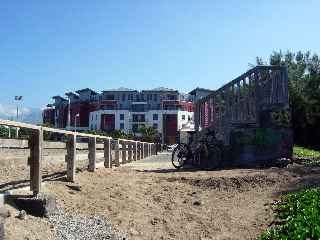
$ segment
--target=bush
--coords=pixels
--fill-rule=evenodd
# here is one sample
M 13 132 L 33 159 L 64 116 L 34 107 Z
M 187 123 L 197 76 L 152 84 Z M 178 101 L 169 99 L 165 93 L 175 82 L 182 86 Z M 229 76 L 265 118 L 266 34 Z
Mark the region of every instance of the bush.
M 294 239 L 300 240 L 311 239 L 320 239 L 320 189 L 316 188 L 303 191 L 296 193 L 289 194 L 283 197 L 281 201 L 273 207 L 276 214 L 275 218 L 281 224 L 268 230 L 260 236 L 259 240 Z
M 293 150 L 294 156 L 304 158 L 320 158 L 320 151 L 313 150 L 308 148 L 306 148 L 299 146 L 294 146 L 294 148 Z

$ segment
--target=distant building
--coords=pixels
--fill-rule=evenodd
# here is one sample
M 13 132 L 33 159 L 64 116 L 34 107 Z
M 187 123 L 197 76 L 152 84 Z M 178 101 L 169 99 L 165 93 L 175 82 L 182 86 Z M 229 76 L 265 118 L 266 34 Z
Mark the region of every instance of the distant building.
M 189 96 L 190 96 L 192 101 L 195 102 L 203 98 L 204 97 L 205 97 L 214 92 L 213 90 L 201 88 L 198 87 L 193 90 L 189 92 Z
M 126 88 L 121 88 L 101 91 L 103 93 L 98 93 L 88 88 L 77 91 L 66 93 L 67 99 L 60 96 L 53 97 L 54 101 L 51 107 L 44 110 L 44 116 L 51 115 L 54 110 L 54 120 L 53 125 L 58 128 L 75 129 L 79 131 L 90 130 L 98 130 L 108 132 L 118 129 L 122 130 L 127 133 L 139 134 L 138 130 L 140 126 L 148 126 L 156 129 L 162 137 L 162 141 L 166 143 L 175 143 L 179 135 L 178 132 L 184 125 L 193 120 L 194 105 L 192 101 L 188 100 L 185 94 L 181 94 L 176 90 L 165 88 L 157 88 L 150 90 L 145 90 L 139 91 Z M 48 122 L 49 117 L 44 117 L 44 121 Z M 70 117 L 68 117 L 69 109 L 70 107 Z M 70 118 L 70 124 L 67 123 Z

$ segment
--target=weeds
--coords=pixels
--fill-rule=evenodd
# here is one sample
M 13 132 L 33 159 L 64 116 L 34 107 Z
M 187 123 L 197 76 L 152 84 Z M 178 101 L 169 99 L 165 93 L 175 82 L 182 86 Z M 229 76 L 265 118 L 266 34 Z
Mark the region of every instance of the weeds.
M 303 240 L 308 239 L 312 240 L 316 239 L 320 239 L 320 189 L 316 188 L 303 191 L 286 195 L 282 198 L 280 202 L 274 205 L 275 216 L 276 222 L 276 226 L 269 229 L 260 236 L 259 240 L 275 240 L 279 239 L 283 240 L 292 239 Z

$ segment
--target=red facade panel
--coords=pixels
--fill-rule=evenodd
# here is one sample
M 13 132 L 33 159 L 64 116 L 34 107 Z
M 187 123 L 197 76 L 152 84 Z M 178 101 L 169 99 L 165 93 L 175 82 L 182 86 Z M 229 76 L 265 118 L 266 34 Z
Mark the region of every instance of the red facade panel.
M 163 117 L 163 126 L 164 140 L 166 144 L 172 144 L 176 143 L 178 132 L 177 130 L 178 126 L 178 119 L 177 114 L 164 114 Z
M 115 130 L 115 115 L 113 114 L 102 114 L 101 117 L 101 128 L 102 130 L 107 132 L 111 132 Z

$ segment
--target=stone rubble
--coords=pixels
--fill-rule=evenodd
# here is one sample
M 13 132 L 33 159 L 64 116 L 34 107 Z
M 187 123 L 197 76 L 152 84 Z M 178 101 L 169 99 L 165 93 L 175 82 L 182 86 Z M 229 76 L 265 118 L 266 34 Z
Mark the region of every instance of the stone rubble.
M 51 214 L 49 217 L 49 222 L 55 230 L 56 240 L 88 240 L 86 239 L 94 240 L 126 240 L 128 239 L 126 234 L 117 231 L 108 223 L 100 216 L 89 217 L 85 216 L 70 216 L 65 214 L 62 210 L 58 210 L 55 214 Z

